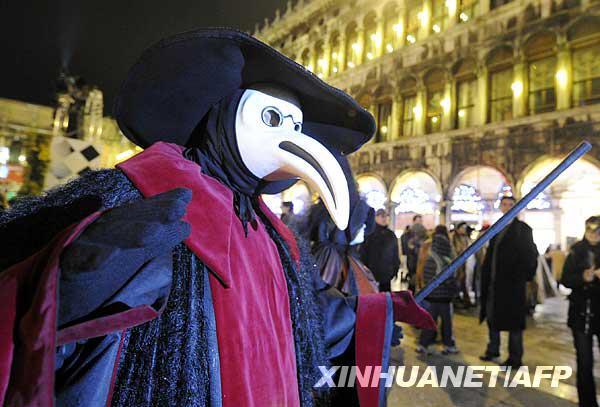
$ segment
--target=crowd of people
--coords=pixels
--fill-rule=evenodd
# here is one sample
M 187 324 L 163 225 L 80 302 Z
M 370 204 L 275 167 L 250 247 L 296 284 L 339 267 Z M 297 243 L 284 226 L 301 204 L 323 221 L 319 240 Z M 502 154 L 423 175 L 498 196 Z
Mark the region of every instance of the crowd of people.
M 534 242 L 531 226 L 516 218 L 483 248 L 458 269 L 454 277 L 447 280 L 427 296 L 424 306 L 439 324 L 438 331 L 420 330 L 416 351 L 424 355 L 432 355 L 439 330 L 443 347 L 441 354 L 454 354 L 459 352 L 453 330 L 454 307 L 466 309 L 479 306 L 479 321 L 487 323 L 488 343 L 479 359 L 486 361 L 498 361 L 503 366 L 517 368 L 522 365 L 524 352 L 523 337 L 527 316 L 544 298 L 556 295 L 559 284 L 571 289 L 568 324 L 573 333 L 577 357 L 577 385 L 581 406 L 597 406 L 593 370 L 593 336 L 600 338 L 600 215 L 587 219 L 585 237 L 571 247 L 567 256 L 556 246 L 550 246 L 541 257 Z M 293 203 L 285 202 L 282 206 L 282 220 L 293 228 L 303 230 L 305 237 L 313 243 L 313 249 L 324 280 L 348 295 L 373 291 L 392 291 L 392 285 L 399 279 L 414 292 L 418 292 L 430 282 L 473 242 L 474 228 L 464 222 L 451 226 L 438 225 L 429 231 L 423 224 L 423 216 L 416 214 L 399 239 L 389 227 L 390 216 L 386 209 L 378 209 L 374 214 L 374 223 L 368 207 L 363 203 L 360 210 L 354 210 L 354 225 L 349 233 L 336 233 L 330 220 L 314 225 L 315 212 L 326 217 L 325 210 L 310 210 L 313 226 L 312 234 L 299 217 L 293 214 Z M 508 359 L 500 361 L 500 331 L 508 331 Z M 512 196 L 504 196 L 500 202 L 500 210 L 506 214 L 516 202 Z M 395 332 L 394 344 L 399 344 L 399 332 Z M 485 232 L 485 226 L 479 233 Z

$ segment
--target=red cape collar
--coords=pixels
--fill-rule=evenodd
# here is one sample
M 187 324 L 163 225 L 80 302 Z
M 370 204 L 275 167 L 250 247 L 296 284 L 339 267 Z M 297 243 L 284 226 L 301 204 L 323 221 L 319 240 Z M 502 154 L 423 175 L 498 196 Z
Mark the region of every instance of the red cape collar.
M 192 198 L 183 219 L 191 224 L 191 232 L 185 243 L 216 275 L 225 287 L 231 287 L 231 268 L 230 259 L 232 222 L 240 222 L 234 211 L 232 191 L 217 180 L 202 173 L 199 165 L 184 158 L 182 154 L 184 148 L 178 145 L 162 142 L 158 142 L 130 159 L 117 165 L 140 191 L 145 198 L 180 187 L 192 189 Z M 287 243 L 293 259 L 299 261 L 298 249 L 293 235 L 277 216 L 270 211 L 262 199 L 258 199 L 260 208 L 275 229 Z

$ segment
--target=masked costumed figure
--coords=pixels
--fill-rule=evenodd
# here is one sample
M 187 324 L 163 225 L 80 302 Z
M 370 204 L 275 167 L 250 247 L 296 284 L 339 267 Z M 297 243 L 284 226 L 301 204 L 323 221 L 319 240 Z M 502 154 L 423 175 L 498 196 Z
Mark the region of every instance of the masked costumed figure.
M 353 295 L 366 294 L 378 292 L 378 285 L 370 270 L 359 260 L 358 246 L 364 242 L 365 236 L 372 232 L 374 225 L 374 210 L 359 196 L 350 167 L 345 157 L 339 155 L 338 160 L 347 177 L 350 196 L 350 216 L 348 226 L 345 230 L 340 230 L 329 215 L 322 201 L 312 207 L 308 216 L 308 235 L 313 244 L 313 254 L 323 280 L 329 287 L 334 287 L 346 295 Z
M 280 192 L 301 177 L 319 193 L 338 228 L 345 230 L 350 209 L 347 179 L 332 153 L 349 154 L 369 139 L 375 129 L 372 117 L 345 93 L 331 87 L 283 55 L 242 32 L 223 29 L 203 29 L 169 38 L 148 49 L 131 69 L 117 97 L 114 114 L 124 135 L 146 150 L 113 169 L 88 172 L 63 187 L 36 198 L 24 199 L 0 215 L 2 244 L 0 283 L 0 405 L 74 405 L 289 406 L 335 403 L 334 394 L 313 387 L 321 377 L 319 366 L 338 365 L 381 366 L 385 372 L 392 324 L 399 319 L 420 326 L 431 326 L 431 319 L 406 292 L 347 297 L 323 287 L 308 253 L 300 253 L 292 234 L 259 198 L 260 194 Z M 363 407 L 385 403 L 384 379 L 380 386 L 358 387 L 355 395 Z

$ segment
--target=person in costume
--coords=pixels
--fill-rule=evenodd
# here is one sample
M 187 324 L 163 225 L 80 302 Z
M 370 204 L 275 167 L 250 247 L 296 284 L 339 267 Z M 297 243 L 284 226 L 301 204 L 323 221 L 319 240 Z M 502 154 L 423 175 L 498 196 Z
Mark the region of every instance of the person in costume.
M 374 131 L 374 118 L 345 93 L 330 86 L 299 65 L 243 32 L 226 29 L 201 29 L 165 39 L 144 52 L 123 83 L 113 113 L 124 135 L 146 150 L 113 169 L 93 171 L 41 197 L 22 200 L 0 215 L 0 235 L 20 243 L 2 245 L 0 281 L 0 405 L 56 405 L 305 406 L 336 403 L 335 393 L 313 387 L 321 377 L 320 365 L 380 366 L 386 372 L 393 322 L 403 321 L 425 329 L 434 323 L 408 292 L 347 297 L 322 285 L 309 253 L 300 252 L 292 234 L 259 198 L 262 193 L 278 193 L 302 177 L 319 194 L 339 230 L 347 227 L 350 209 L 348 182 L 334 155 L 350 154 L 370 139 Z M 385 405 L 385 379 L 378 386 L 350 389 L 361 406 Z
M 366 294 L 378 292 L 378 285 L 370 270 L 360 260 L 358 249 L 359 245 L 364 242 L 365 236 L 372 232 L 374 224 L 374 211 L 359 195 L 350 166 L 346 158 L 339 156 L 338 160 L 347 177 L 350 196 L 350 217 L 348 227 L 344 230 L 340 230 L 329 215 L 322 201 L 312 206 L 309 216 L 309 236 L 312 240 L 313 254 L 322 279 L 330 287 L 334 287 L 346 295 L 353 295 Z

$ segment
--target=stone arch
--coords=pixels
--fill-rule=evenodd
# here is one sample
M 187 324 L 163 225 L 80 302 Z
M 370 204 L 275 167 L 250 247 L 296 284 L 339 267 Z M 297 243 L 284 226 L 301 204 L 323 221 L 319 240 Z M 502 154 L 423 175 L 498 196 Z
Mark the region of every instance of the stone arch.
M 356 176 L 356 180 L 359 192 L 366 200 L 369 205 L 375 209 L 385 208 L 387 203 L 388 198 L 387 186 L 383 179 L 376 173 L 367 172 Z
M 584 231 L 584 221 L 590 216 L 600 214 L 600 208 L 598 204 L 600 200 L 600 163 L 588 157 L 577 161 L 569 168 L 547 189 L 528 205 L 527 210 L 523 211 L 522 218 L 532 226 L 536 243 L 539 251 L 543 252 L 550 244 L 560 244 L 564 250 L 574 241 L 582 238 Z M 539 158 L 529 165 L 522 173 L 517 184 L 517 189 L 523 196 L 561 161 L 562 157 L 546 155 Z
M 449 208 L 450 220 L 455 223 L 463 221 L 480 226 L 485 223 L 491 224 L 497 220 L 501 215 L 498 209 L 499 199 L 502 195 L 512 195 L 514 191 L 513 184 L 505 172 L 495 167 L 487 165 L 467 166 L 455 176 L 449 186 L 447 195 L 451 203 Z
M 441 183 L 438 178 L 429 171 L 425 169 L 410 169 L 402 172 L 392 181 L 389 192 L 389 197 L 393 210 L 394 231 L 401 232 L 407 224 L 408 226 L 412 221 L 412 217 L 416 214 L 422 215 L 425 226 L 431 229 L 440 222 L 440 206 L 443 200 L 443 193 Z

